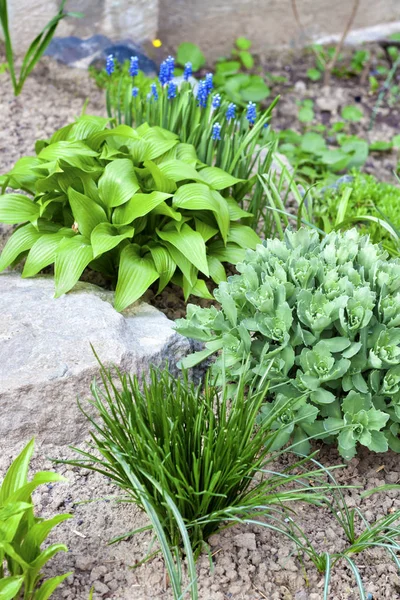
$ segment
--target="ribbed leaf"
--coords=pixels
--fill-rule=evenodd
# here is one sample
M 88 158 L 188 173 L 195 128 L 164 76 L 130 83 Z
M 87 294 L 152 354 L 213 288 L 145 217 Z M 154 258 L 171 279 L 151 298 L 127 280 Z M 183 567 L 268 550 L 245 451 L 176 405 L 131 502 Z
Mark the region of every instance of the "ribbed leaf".
M 84 140 L 98 132 L 103 131 L 111 119 L 103 117 L 98 116 L 88 115 L 82 115 L 72 126 L 72 127 L 68 133 L 68 140 L 73 140 L 75 141 L 80 140 Z
M 151 247 L 150 245 L 149 249 L 154 262 L 155 267 L 160 277 L 158 291 L 159 294 L 166 286 L 170 281 L 175 271 L 177 266 L 175 262 L 172 258 L 170 252 L 165 248 L 161 246 L 157 246 Z
M 69 514 L 60 514 L 62 515 L 57 515 L 50 519 L 36 522 L 29 530 L 22 543 L 20 551 L 23 559 L 30 564 L 40 553 L 40 546 L 47 538 L 52 529 L 60 523 L 73 517 Z
M 93 257 L 95 258 L 103 254 L 116 247 L 122 240 L 132 238 L 134 233 L 134 228 L 129 226 L 116 227 L 109 223 L 101 223 L 95 227 L 91 234 L 90 240 L 93 250 Z
M 157 191 L 154 191 L 148 194 L 137 193 L 127 202 L 122 206 L 117 207 L 114 211 L 112 219 L 114 224 L 126 225 L 132 223 L 136 218 L 144 216 L 152 211 L 156 207 L 172 196 L 169 194 Z
M 193 230 L 190 226 L 185 223 L 179 231 L 175 231 L 171 230 L 167 231 L 156 230 L 161 239 L 168 242 L 174 246 L 199 270 L 207 276 L 209 275 L 205 243 L 201 234 Z
M 29 221 L 31 222 L 35 220 L 39 217 L 39 207 L 29 198 L 21 194 L 11 194 L 0 195 L 0 222 L 8 224 L 15 224 Z
M 158 163 L 158 166 L 164 175 L 175 182 L 177 182 L 188 179 L 196 181 L 203 182 L 203 177 L 196 170 L 196 169 L 189 164 L 179 160 L 172 159 Z
M 141 297 L 146 292 L 149 287 L 159 276 L 151 257 L 146 256 L 144 257 L 139 254 L 140 247 L 134 243 L 127 246 L 121 251 L 118 279 L 115 295 L 115 306 L 116 310 L 121 311 Z
M 100 178 L 98 185 L 100 197 L 106 206 L 113 207 L 119 206 L 127 202 L 140 188 L 136 175 L 132 161 L 129 159 L 116 159 L 111 162 L 105 167 L 104 172 Z
M 185 278 L 190 282 L 191 287 L 193 287 L 197 279 L 198 269 L 190 262 L 186 256 L 171 244 L 165 243 L 166 246 L 172 258 Z M 177 276 L 175 273 L 175 277 Z
M 249 248 L 254 250 L 261 241 L 259 237 L 252 228 L 240 224 L 234 223 L 231 226 L 228 236 L 228 241 L 236 244 L 244 248 Z
M 109 221 L 103 208 L 87 196 L 78 192 L 70 187 L 68 190 L 68 198 L 74 218 L 78 225 L 79 233 L 88 238 L 89 238 L 94 228 L 100 223 Z
M 7 174 L 10 179 L 10 186 L 16 189 L 25 189 L 34 192 L 35 188 L 35 184 L 38 178 L 38 175 L 33 168 L 41 162 L 36 156 L 27 156 L 19 159 Z
M 179 143 L 177 136 L 171 132 L 166 132 L 160 128 L 153 127 L 147 130 L 143 137 L 146 141 L 146 150 L 144 160 L 151 161 L 159 157 L 167 152 Z
M 63 240 L 60 244 L 56 253 L 55 262 L 55 296 L 56 298 L 69 291 L 76 283 L 79 279 L 82 273 L 87 266 L 93 259 L 93 251 L 88 239 L 80 235 L 77 235 L 71 238 Z
M 236 264 L 244 259 L 246 250 L 240 247 L 235 244 L 229 243 L 225 246 L 221 241 L 217 241 L 211 243 L 208 247 L 208 255 L 213 256 L 222 262 L 227 262 L 232 264 Z
M 71 237 L 75 235 L 73 229 L 63 228 L 56 233 L 49 233 L 42 234 L 40 238 L 34 243 L 30 250 L 26 260 L 22 274 L 22 277 L 31 277 L 55 261 L 55 256 L 57 249 L 61 242 L 66 237 Z
M 195 222 L 196 230 L 197 231 L 201 234 L 205 242 L 206 242 L 218 233 L 218 229 L 215 228 L 210 226 L 199 219 L 195 218 Z
M 216 257 L 212 256 L 207 256 L 208 263 L 210 276 L 217 285 L 221 282 L 226 280 L 226 274 L 225 269 L 220 261 Z
M 182 221 L 182 214 L 170 207 L 166 202 L 163 202 L 160 204 L 152 210 L 152 214 L 165 215 L 178 222 Z
M 37 558 L 31 564 L 31 568 L 38 573 L 51 558 L 60 551 L 67 552 L 68 548 L 63 544 L 52 544 L 43 550 Z
M 215 190 L 221 190 L 234 185 L 245 180 L 241 179 L 238 179 L 227 173 L 222 169 L 215 167 L 205 167 L 207 168 L 201 169 L 200 173 L 204 180 Z
M 181 161 L 195 167 L 197 163 L 197 156 L 195 147 L 191 144 L 183 143 L 179 143 L 176 148 L 176 158 Z
M 97 152 L 92 149 L 81 141 L 58 141 L 42 149 L 39 155 L 40 160 L 53 161 L 60 159 L 62 159 L 71 164 L 69 159 L 73 159 L 77 156 L 84 157 L 93 157 L 97 156 Z
M 30 249 L 34 244 L 43 234 L 36 229 L 32 224 L 29 223 L 17 229 L 8 240 L 0 256 L 0 271 L 2 271 L 15 261 L 20 254 Z
M 193 210 L 211 210 L 214 214 L 221 232 L 222 238 L 226 241 L 229 229 L 230 220 L 228 206 L 224 198 L 217 192 L 210 189 L 207 185 L 194 183 L 181 186 L 175 194 L 173 200 L 173 206 Z
M 161 170 L 158 165 L 151 161 L 145 161 L 144 165 L 149 171 L 154 180 L 154 187 L 158 190 L 170 194 L 176 191 L 177 187 L 173 179 L 171 179 L 165 174 Z
M 231 221 L 235 221 L 243 218 L 252 217 L 252 213 L 250 213 L 242 209 L 238 204 L 235 199 L 231 197 L 224 198 L 228 205 L 229 216 Z

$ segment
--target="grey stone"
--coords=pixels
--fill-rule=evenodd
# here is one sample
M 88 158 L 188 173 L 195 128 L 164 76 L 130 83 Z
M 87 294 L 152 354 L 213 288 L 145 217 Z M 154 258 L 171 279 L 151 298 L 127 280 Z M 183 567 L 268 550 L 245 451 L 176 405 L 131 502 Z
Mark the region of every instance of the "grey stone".
M 17 273 L 0 274 L 0 437 L 2 451 L 34 436 L 41 445 L 63 445 L 82 441 L 87 435 L 87 422 L 77 406 L 76 397 L 84 399 L 90 397 L 90 383 L 98 373 L 98 365 L 91 348 L 92 344 L 104 366 L 115 365 L 132 373 L 146 373 L 151 364 L 158 365 L 168 362 L 174 373 L 179 359 L 191 351 L 190 341 L 175 332 L 171 321 L 155 308 L 142 302 L 135 303 L 121 314 L 112 307 L 113 293 L 87 283 L 78 283 L 72 292 L 54 300 L 54 283 L 51 277 L 24 279 Z

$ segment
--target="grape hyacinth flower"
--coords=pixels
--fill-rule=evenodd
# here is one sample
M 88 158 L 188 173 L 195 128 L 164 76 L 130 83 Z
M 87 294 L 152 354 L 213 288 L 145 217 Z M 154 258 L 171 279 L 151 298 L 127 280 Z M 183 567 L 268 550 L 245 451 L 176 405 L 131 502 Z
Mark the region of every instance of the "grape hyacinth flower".
M 221 103 L 221 95 L 217 93 L 217 94 L 214 95 L 212 99 L 212 108 L 215 109 L 219 108 L 219 107 Z
M 185 81 L 188 81 L 189 79 L 192 75 L 192 63 L 190 62 L 185 63 L 184 72 L 183 76 Z
M 138 97 L 139 92 L 139 88 L 137 87 L 133 87 L 132 90 L 132 97 L 136 98 L 137 97 Z
M 250 124 L 250 125 L 254 125 L 256 118 L 256 104 L 250 101 L 247 106 L 247 110 L 246 117 Z
M 226 113 L 226 120 L 229 121 L 233 119 L 235 119 L 236 115 L 235 113 L 236 109 L 236 105 L 234 103 L 230 103 L 228 106 Z
M 168 99 L 171 99 L 176 98 L 177 90 L 177 85 L 172 81 L 168 83 L 167 95 Z
M 220 140 L 221 138 L 221 125 L 217 122 L 213 125 L 212 132 L 212 139 L 215 140 Z
M 139 72 L 138 61 L 138 57 L 136 56 L 132 56 L 130 60 L 130 64 L 129 73 L 131 77 L 133 77 L 137 76 Z
M 168 82 L 171 81 L 174 75 L 175 64 L 174 63 L 174 57 L 170 56 L 169 55 L 165 61 L 166 65 L 167 63 L 168 71 L 168 78 L 169 76 Z
M 152 83 L 151 86 L 151 91 L 152 97 L 156 100 L 158 100 L 158 92 L 157 87 L 155 83 Z
M 214 86 L 213 83 L 213 74 L 211 73 L 207 73 L 205 78 L 205 82 L 208 94 L 210 93 Z
M 106 71 L 109 76 L 115 71 L 115 63 L 114 58 L 112 54 L 111 54 L 107 56 L 106 61 Z
M 202 108 L 206 108 L 207 105 L 208 93 L 206 82 L 203 80 L 201 80 L 198 85 L 197 98 L 198 102 L 197 105 Z
M 159 73 L 159 80 L 162 86 L 166 85 L 170 80 L 169 71 L 169 67 L 165 60 L 163 61 L 160 66 Z

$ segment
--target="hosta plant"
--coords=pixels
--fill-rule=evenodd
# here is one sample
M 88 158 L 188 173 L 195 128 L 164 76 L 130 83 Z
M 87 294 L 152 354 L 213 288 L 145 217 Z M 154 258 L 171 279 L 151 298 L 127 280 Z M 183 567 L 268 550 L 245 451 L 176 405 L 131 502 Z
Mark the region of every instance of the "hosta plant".
M 400 452 L 400 260 L 388 260 L 386 252 L 353 229 L 343 233 L 330 233 L 321 242 L 316 231 L 301 228 L 296 232 L 286 231 L 284 241 L 268 239 L 254 251 L 249 250 L 244 261 L 237 266 L 239 273 L 221 284 L 214 294 L 222 308 L 203 309 L 189 304 L 187 318 L 177 321 L 177 328 L 180 333 L 205 342 L 204 350 L 185 359 L 184 366 L 190 366 L 223 348 L 229 379 L 236 383 L 250 362 L 248 377 L 266 377 L 270 381 L 269 402 L 262 410 L 262 417 L 267 418 L 278 406 L 286 408 L 274 425 L 280 428 L 276 446 L 284 445 L 291 436 L 299 451 L 307 452 L 309 448 L 308 436 L 334 441 L 336 437 L 341 455 L 347 459 L 355 455 L 359 443 L 373 451 L 383 452 L 390 448 Z M 214 364 L 217 371 L 220 367 L 220 359 Z
M 243 182 L 218 168 L 207 166 L 198 160 L 193 146 L 179 142 L 178 136 L 166 130 L 144 124 L 136 129 L 126 125 L 107 128 L 108 118 L 83 116 L 75 122 L 57 131 L 49 141 L 39 141 L 36 145 L 36 156 L 22 158 L 7 175 L 4 184 L 29 194 L 11 193 L 0 196 L 0 222 L 22 225 L 13 233 L 0 258 L 0 271 L 26 256 L 22 277 L 32 276 L 54 262 L 55 267 L 55 288 L 57 297 L 71 290 L 87 265 L 113 279 L 116 286 L 115 306 L 120 311 L 139 298 L 157 280 L 159 293 L 171 280 L 182 287 L 186 298 L 191 294 L 210 298 L 205 279 L 211 277 L 217 284 L 226 278 L 222 262 L 235 263 L 244 257 L 244 248 L 255 247 L 259 239 L 250 227 L 240 223 L 250 215 L 239 207 L 234 197 L 236 187 Z
M 0 487 L 0 600 L 22 599 L 27 600 L 47 600 L 58 586 L 70 573 L 53 577 L 43 581 L 42 569 L 56 553 L 68 550 L 65 545 L 56 543 L 41 549 L 51 530 L 58 524 L 72 516 L 67 514 L 59 515 L 47 520 L 35 516 L 31 497 L 32 493 L 38 486 L 64 480 L 58 474 L 51 472 L 40 472 L 35 474 L 30 482 L 27 477 L 30 459 L 33 453 L 34 441 L 32 440 L 14 461 L 7 472 Z

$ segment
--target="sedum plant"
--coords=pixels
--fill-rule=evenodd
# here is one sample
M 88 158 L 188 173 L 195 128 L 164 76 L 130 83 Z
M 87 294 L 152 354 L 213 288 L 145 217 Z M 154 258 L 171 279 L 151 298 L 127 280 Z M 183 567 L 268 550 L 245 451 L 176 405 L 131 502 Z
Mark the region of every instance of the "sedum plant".
M 211 297 L 204 278 L 211 277 L 216 284 L 226 279 L 223 262 L 234 263 L 243 258 L 246 247 L 255 247 L 259 240 L 255 232 L 239 221 L 252 216 L 238 206 L 234 192 L 242 181 L 218 168 L 205 165 L 198 160 L 194 147 L 180 142 L 177 135 L 158 127 L 151 127 L 145 123 L 136 130 L 124 124 L 111 129 L 107 128 L 108 118 L 82 116 L 76 122 L 57 131 L 49 141 L 39 141 L 36 145 L 36 156 L 20 159 L 4 180 L 4 186 L 25 191 L 29 196 L 15 193 L 0 195 L 0 222 L 13 224 L 21 223 L 6 245 L 0 257 L 0 271 L 26 256 L 22 277 L 31 277 L 54 262 L 56 297 L 68 292 L 79 279 L 87 265 L 114 280 L 116 286 L 115 307 L 120 311 L 142 296 L 156 280 L 159 293 L 171 281 L 182 287 L 186 299 L 191 293 L 203 297 Z
M 67 551 L 67 547 L 62 544 L 53 544 L 42 550 L 41 546 L 55 526 L 73 516 L 68 514 L 58 515 L 48 520 L 35 517 L 33 507 L 31 495 L 38 486 L 64 480 L 61 476 L 52 472 L 38 472 L 31 481 L 27 479 L 29 464 L 34 449 L 34 440 L 32 440 L 14 461 L 7 472 L 0 488 L 0 600 L 47 600 L 58 586 L 70 573 L 50 578 L 43 582 L 43 576 L 42 569 L 55 554 L 61 551 Z
M 204 309 L 189 304 L 186 319 L 177 320 L 177 330 L 184 335 L 205 342 L 205 349 L 183 360 L 184 366 L 189 367 L 223 348 L 226 361 L 227 377 L 235 383 L 247 372 L 247 378 L 267 377 L 270 383 L 268 400 L 261 412 L 261 419 L 268 418 L 278 406 L 284 409 L 274 424 L 280 432 L 275 441 L 275 447 L 283 446 L 291 437 L 299 452 L 309 451 L 308 436 L 337 442 L 340 453 L 346 459 L 354 457 L 359 443 L 376 452 L 385 452 L 389 447 L 400 452 L 400 263 L 398 259 L 388 260 L 386 252 L 353 229 L 343 233 L 330 233 L 321 242 L 316 231 L 301 228 L 295 233 L 287 230 L 283 241 L 270 239 L 247 252 L 245 260 L 236 266 L 239 273 L 221 284 L 214 294 L 221 307 Z M 214 368 L 217 372 L 221 367 L 221 359 L 217 359 Z

